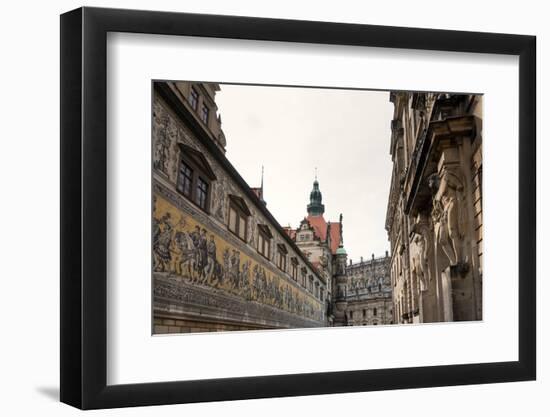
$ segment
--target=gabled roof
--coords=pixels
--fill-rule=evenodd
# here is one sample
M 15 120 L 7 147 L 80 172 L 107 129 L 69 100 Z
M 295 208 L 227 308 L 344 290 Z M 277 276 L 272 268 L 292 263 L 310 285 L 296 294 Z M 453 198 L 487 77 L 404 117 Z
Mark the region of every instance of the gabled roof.
M 211 181 L 216 180 L 216 177 L 210 165 L 207 160 L 202 153 L 189 146 L 182 143 L 178 143 L 180 150 L 183 154 L 194 162 L 204 173 Z
M 269 238 L 273 238 L 273 234 L 271 232 L 270 227 L 265 224 L 258 224 L 258 228 Z
M 315 234 L 320 240 L 324 242 L 327 240 L 328 226 L 327 222 L 322 215 L 320 216 L 308 216 L 306 219 L 313 228 Z M 340 244 L 340 228 L 341 226 L 339 222 L 330 222 L 330 228 L 331 252 L 335 254 Z
M 252 215 L 245 201 L 242 197 L 236 195 L 230 194 L 229 193 L 229 198 L 236 206 L 240 208 L 243 213 L 248 216 Z

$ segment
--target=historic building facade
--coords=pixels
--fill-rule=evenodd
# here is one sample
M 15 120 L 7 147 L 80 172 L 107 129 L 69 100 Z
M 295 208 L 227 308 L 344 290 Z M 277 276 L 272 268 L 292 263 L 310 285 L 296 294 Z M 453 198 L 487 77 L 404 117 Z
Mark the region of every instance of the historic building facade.
M 344 316 L 335 311 L 334 307 L 338 292 L 334 292 L 333 288 L 338 289 L 337 277 L 345 275 L 345 271 L 338 268 L 339 263 L 346 262 L 347 256 L 343 247 L 343 223 L 341 214 L 338 221 L 333 222 L 324 220 L 324 204 L 322 204 L 322 194 L 319 187 L 319 183 L 316 178 L 313 184 L 313 188 L 310 194 L 310 202 L 307 206 L 307 215 L 300 223 L 299 227 L 295 230 L 288 228 L 287 233 L 295 240 L 296 244 L 312 264 L 325 279 L 327 283 L 327 295 L 326 299 L 327 325 L 342 325 Z M 340 284 L 340 293 L 345 292 Z
M 389 264 L 390 258 L 388 253 L 383 257 L 377 258 L 373 255 L 371 260 L 353 264 L 351 260 L 347 263 L 348 258 L 343 242 L 343 218 L 341 214 L 338 221 L 326 221 L 324 217 L 325 207 L 323 203 L 319 183 L 316 177 L 310 196 L 310 201 L 307 207 L 307 215 L 301 222 L 297 229 L 286 228 L 287 233 L 295 240 L 297 245 L 311 262 L 326 279 L 327 283 L 327 325 L 332 326 L 375 325 L 393 323 L 393 311 L 392 288 L 390 282 Z
M 391 92 L 390 100 L 394 105 L 390 151 L 393 167 L 386 220 L 386 227 L 391 245 L 390 273 L 394 304 L 394 321 L 400 323 L 482 320 L 482 314 L 482 176 L 482 137 L 481 132 L 482 96 L 426 93 Z
M 346 313 L 345 311 L 347 325 L 385 325 L 394 323 L 392 289 L 390 273 L 390 257 L 387 251 L 385 256 L 375 258 L 374 253 L 370 260 L 365 261 L 361 258 L 360 262 L 354 264 L 351 260 L 346 268 L 347 283 L 346 306 Z
M 212 83 L 158 82 L 154 84 L 153 121 L 153 296 L 154 334 L 165 333 L 325 326 L 327 322 L 327 296 L 330 292 L 331 281 L 303 253 L 294 240 L 277 222 L 266 207 L 261 190 L 250 188 L 225 156 L 226 141 L 216 107 L 215 95 L 220 86 Z

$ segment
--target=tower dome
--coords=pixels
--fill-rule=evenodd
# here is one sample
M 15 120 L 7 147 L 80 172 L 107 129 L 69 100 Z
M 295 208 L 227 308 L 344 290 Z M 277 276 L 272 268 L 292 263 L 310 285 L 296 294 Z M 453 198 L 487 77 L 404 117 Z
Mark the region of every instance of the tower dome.
M 307 207 L 308 214 L 311 216 L 319 216 L 323 215 L 324 211 L 324 206 L 322 203 L 322 194 L 319 188 L 319 182 L 315 179 L 312 190 L 310 193 L 310 203 Z

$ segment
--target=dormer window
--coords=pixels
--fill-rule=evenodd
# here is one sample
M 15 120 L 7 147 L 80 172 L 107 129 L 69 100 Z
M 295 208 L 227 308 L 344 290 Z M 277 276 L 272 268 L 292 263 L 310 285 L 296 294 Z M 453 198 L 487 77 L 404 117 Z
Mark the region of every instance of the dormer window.
M 307 273 L 307 269 L 306 267 L 302 267 L 301 270 L 301 284 L 305 289 L 306 287 Z
M 208 213 L 210 202 L 210 185 L 216 178 L 215 174 L 203 154 L 196 150 L 186 145 L 180 143 L 178 145 L 180 149 L 180 158 L 176 188 L 180 193 L 204 211 Z
M 298 277 L 298 260 L 296 257 L 292 257 L 291 260 L 291 275 L 294 280 L 297 281 Z
M 259 232 L 258 235 L 258 245 L 257 249 L 259 253 L 269 260 L 270 256 L 270 243 L 273 236 L 272 235 L 267 225 L 259 224 L 258 227 Z
M 284 244 L 278 244 L 277 247 L 277 254 L 276 263 L 279 269 L 286 272 L 287 258 L 287 250 Z
M 248 208 L 245 202 L 241 197 L 233 195 L 229 195 L 230 204 L 229 205 L 228 228 L 232 232 L 242 240 L 246 242 L 247 230 L 247 220 L 251 213 Z

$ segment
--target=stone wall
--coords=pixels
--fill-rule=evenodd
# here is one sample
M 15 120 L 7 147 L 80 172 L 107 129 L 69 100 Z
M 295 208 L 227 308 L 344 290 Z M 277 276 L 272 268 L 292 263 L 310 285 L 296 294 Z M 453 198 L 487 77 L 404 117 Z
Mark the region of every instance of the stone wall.
M 346 268 L 346 273 L 348 282 L 347 287 L 347 294 L 346 298 L 347 302 L 346 315 L 348 325 L 375 325 L 394 324 L 393 309 L 392 288 L 390 274 L 390 258 L 388 253 L 386 256 L 356 263 L 350 263 Z
M 389 99 L 395 104 L 390 150 L 393 163 L 393 168 L 386 222 L 392 252 L 391 277 L 397 322 L 402 323 L 477 320 L 482 319 L 482 210 L 482 96 L 429 93 L 392 92 Z

